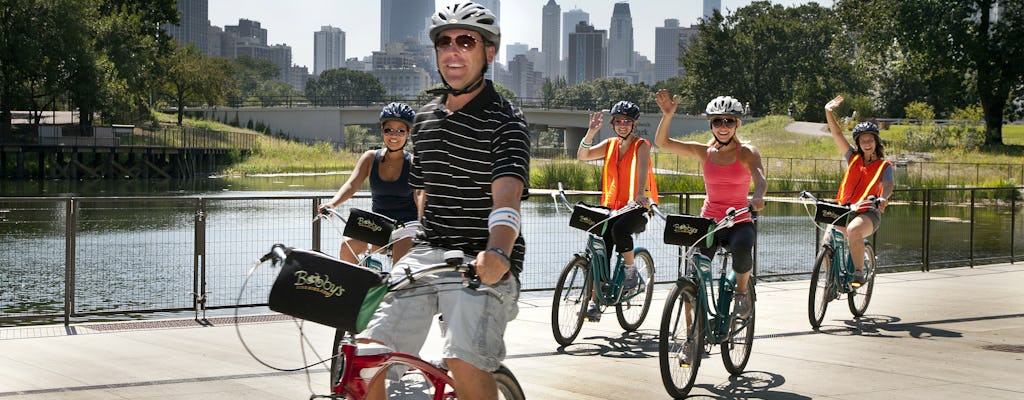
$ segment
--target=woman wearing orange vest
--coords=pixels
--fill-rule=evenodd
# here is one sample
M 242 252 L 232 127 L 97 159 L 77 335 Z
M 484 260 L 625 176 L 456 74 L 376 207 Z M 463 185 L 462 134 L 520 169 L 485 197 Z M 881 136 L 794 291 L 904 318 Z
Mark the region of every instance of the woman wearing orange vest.
M 728 96 L 720 96 L 708 103 L 705 110 L 714 137 L 706 144 L 689 141 L 681 141 L 669 138 L 669 127 L 677 106 L 677 96 L 671 96 L 665 89 L 657 91 L 656 100 L 663 114 L 655 138 L 655 143 L 660 147 L 677 154 L 695 158 L 701 161 L 707 195 L 700 216 L 721 220 L 730 208 L 739 209 L 750 205 L 755 212 L 764 209 L 767 185 L 761 158 L 756 147 L 741 142 L 737 135 L 744 109 L 740 101 Z M 756 229 L 749 216 L 740 216 L 733 227 L 720 230 L 715 234 L 716 242 L 714 246 L 701 249 L 701 253 L 712 259 L 719 243 L 727 243 L 733 255 L 733 268 L 736 273 L 735 309 L 738 316 L 747 317 L 751 308 L 750 297 L 747 291 L 750 272 L 753 267 L 753 249 L 756 238 Z M 754 186 L 751 194 L 751 182 Z
M 851 204 L 867 199 L 870 195 L 879 198 L 878 208 L 865 208 L 854 213 L 845 228 L 839 227 L 846 235 L 855 270 L 851 286 L 858 287 L 864 282 L 864 238 L 874 233 L 879 227 L 882 213 L 888 204 L 888 199 L 894 189 L 894 174 L 890 163 L 884 159 L 884 147 L 879 135 L 879 127 L 871 122 L 862 122 L 856 125 L 852 135 L 856 147 L 851 146 L 842 133 L 832 110 L 844 101 L 843 96 L 837 96 L 824 106 L 831 135 L 848 164 L 835 200 L 841 204 Z
M 622 255 L 625 267 L 624 291 L 632 290 L 638 286 L 638 273 L 634 263 L 633 241 L 632 234 L 643 231 L 647 222 L 645 212 L 651 203 L 658 203 L 658 194 L 650 156 L 651 146 L 650 142 L 637 136 L 635 128 L 640 112 L 638 105 L 628 101 L 618 101 L 611 109 L 611 125 L 616 135 L 595 145 L 592 140 L 602 126 L 603 118 L 600 112 L 593 113 L 590 118 L 589 129 L 580 144 L 577 154 L 579 160 L 592 160 L 604 158 L 601 205 L 616 210 L 634 202 L 644 207 L 618 216 L 609 221 L 610 225 L 603 237 L 606 244 L 614 244 L 614 248 Z M 587 320 L 596 321 L 600 320 L 600 311 L 596 303 L 592 301 L 586 313 Z M 606 246 L 606 251 L 610 256 L 613 246 Z

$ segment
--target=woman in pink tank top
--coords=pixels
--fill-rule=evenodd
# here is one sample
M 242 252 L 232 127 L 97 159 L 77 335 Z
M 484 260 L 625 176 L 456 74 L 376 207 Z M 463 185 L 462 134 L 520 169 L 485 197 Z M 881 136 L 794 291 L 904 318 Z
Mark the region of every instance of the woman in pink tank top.
M 753 145 L 741 143 L 736 132 L 740 126 L 744 108 L 739 101 L 727 96 L 717 97 L 707 104 L 706 111 L 713 136 L 706 144 L 689 141 L 681 141 L 669 138 L 669 127 L 677 106 L 677 96 L 672 96 L 664 89 L 657 91 L 656 100 L 663 114 L 655 135 L 655 143 L 660 147 L 677 154 L 701 160 L 707 197 L 702 207 L 701 216 L 721 220 L 729 208 L 739 209 L 750 205 L 755 212 L 763 209 L 767 184 L 759 152 Z M 733 227 L 717 231 L 713 247 L 700 249 L 705 256 L 713 257 L 718 245 L 724 244 L 729 247 L 733 255 L 733 268 L 737 275 L 736 288 L 736 313 L 744 317 L 750 311 L 750 300 L 748 292 L 749 275 L 753 265 L 753 247 L 756 236 L 755 227 L 748 215 L 736 221 Z M 753 182 L 753 192 L 749 189 Z

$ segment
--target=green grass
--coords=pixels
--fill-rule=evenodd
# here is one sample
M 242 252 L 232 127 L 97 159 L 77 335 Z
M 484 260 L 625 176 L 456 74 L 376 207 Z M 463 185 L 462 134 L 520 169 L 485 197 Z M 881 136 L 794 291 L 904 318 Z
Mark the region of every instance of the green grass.
M 304 173 L 347 172 L 352 170 L 361 153 L 355 153 L 333 150 L 331 146 L 325 142 L 310 145 L 268 136 L 256 131 L 224 124 L 214 121 L 185 118 L 182 126 L 208 129 L 218 131 L 242 132 L 258 135 L 256 145 L 248 156 L 222 170 L 225 175 L 243 175 L 293 173 Z M 176 116 L 162 113 L 155 113 L 156 120 L 162 124 L 176 124 Z

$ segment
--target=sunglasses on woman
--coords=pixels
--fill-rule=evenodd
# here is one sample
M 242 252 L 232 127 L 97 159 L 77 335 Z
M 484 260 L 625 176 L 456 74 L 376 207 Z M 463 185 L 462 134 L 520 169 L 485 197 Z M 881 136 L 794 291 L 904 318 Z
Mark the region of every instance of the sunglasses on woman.
M 444 51 L 450 48 L 453 44 L 462 51 L 472 51 L 477 46 L 478 40 L 470 34 L 463 34 L 455 37 L 445 36 L 438 36 L 434 43 L 436 51 Z
M 732 128 L 736 126 L 737 120 L 732 118 L 715 118 L 711 120 L 711 125 L 715 128 L 719 128 L 723 126 L 727 128 Z
M 406 130 L 402 129 L 383 128 L 383 133 L 389 135 L 404 135 L 406 132 Z

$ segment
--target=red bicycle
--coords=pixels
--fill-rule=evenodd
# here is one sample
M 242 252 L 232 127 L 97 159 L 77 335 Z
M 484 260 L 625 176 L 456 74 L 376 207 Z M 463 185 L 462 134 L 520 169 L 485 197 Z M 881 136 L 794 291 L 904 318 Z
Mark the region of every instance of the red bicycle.
M 389 398 L 451 400 L 459 398 L 454 388 L 454 380 L 442 363 L 426 361 L 413 354 L 397 352 L 381 344 L 357 343 L 353 331 L 359 330 L 342 325 L 338 330 L 344 330 L 330 369 L 330 394 L 324 395 L 313 394 L 309 399 L 320 398 L 357 400 L 372 398 L 382 398 L 386 394 Z M 377 275 L 382 279 L 381 289 L 391 292 L 422 284 L 418 279 L 429 275 L 452 271 L 459 272 L 466 276 L 463 285 L 472 289 L 487 292 L 503 300 L 502 295 L 493 289 L 480 283 L 472 266 L 465 262 L 463 252 L 456 250 L 445 252 L 445 263 L 437 264 L 392 280 L 388 274 Z M 513 373 L 503 364 L 499 369 L 493 372 L 500 399 L 513 400 L 526 399 L 522 389 Z M 290 248 L 277 243 L 260 261 L 272 261 L 273 266 L 301 263 L 314 252 Z M 359 268 L 335 259 L 342 266 L 338 268 Z M 334 258 L 318 253 L 312 257 L 332 259 Z M 386 393 L 376 393 L 374 388 L 385 387 Z M 292 315 L 304 320 L 305 315 Z M 274 303 L 272 293 L 271 308 Z M 351 314 L 360 314 L 357 310 Z M 330 287 L 325 284 L 322 288 Z

